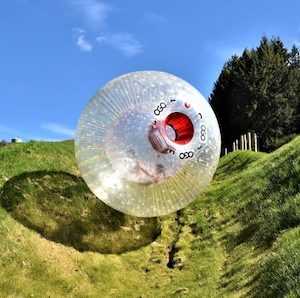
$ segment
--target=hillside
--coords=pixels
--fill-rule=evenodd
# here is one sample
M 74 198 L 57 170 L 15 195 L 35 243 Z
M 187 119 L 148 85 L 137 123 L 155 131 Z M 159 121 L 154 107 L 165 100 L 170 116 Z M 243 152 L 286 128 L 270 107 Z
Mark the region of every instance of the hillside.
M 80 177 L 74 158 L 73 142 L 50 143 L 34 142 L 0 148 L 0 297 L 7 297 L 171 297 L 300 297 L 300 136 L 271 154 L 256 153 L 244 151 L 232 153 L 222 158 L 213 182 L 195 202 L 180 212 L 156 219 L 145 219 L 126 216 L 104 205 L 92 195 Z

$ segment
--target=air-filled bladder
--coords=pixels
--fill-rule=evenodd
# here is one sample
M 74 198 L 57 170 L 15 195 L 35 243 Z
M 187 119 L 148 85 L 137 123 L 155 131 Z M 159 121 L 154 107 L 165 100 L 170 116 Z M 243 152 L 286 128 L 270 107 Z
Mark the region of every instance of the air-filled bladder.
M 113 208 L 127 214 L 144 217 L 161 216 L 175 211 L 184 207 L 196 198 L 212 179 L 218 163 L 220 152 L 220 133 L 217 120 L 209 104 L 198 90 L 185 81 L 173 75 L 164 72 L 152 71 L 140 71 L 123 75 L 109 82 L 94 95 L 87 104 L 79 119 L 75 144 L 77 162 L 83 178 L 93 193 L 102 201 Z

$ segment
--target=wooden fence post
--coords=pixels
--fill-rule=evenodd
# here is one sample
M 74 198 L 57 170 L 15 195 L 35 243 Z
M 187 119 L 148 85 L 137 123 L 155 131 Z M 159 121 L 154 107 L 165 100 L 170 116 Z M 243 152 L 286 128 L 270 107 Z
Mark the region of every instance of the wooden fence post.
M 248 132 L 248 144 L 249 150 L 252 150 L 251 137 L 251 132 Z
M 257 135 L 258 134 L 254 133 L 254 148 L 255 152 L 258 152 Z
M 241 150 L 244 150 L 244 139 L 242 134 L 240 138 L 241 144 Z
M 243 135 L 244 141 L 244 147 L 246 151 L 247 149 L 247 139 L 246 134 Z

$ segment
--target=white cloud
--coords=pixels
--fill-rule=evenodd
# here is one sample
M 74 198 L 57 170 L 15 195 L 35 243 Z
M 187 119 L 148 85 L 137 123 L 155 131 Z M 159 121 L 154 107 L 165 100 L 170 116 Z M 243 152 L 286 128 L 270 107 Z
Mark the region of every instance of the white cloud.
M 143 51 L 143 46 L 132 34 L 126 33 L 116 33 L 112 34 L 109 34 L 97 37 L 97 41 L 100 43 L 109 45 L 118 50 L 128 57 L 132 57 L 137 55 Z
M 92 44 L 86 40 L 85 34 L 85 30 L 84 30 L 80 28 L 77 28 L 73 29 L 73 36 L 76 40 L 76 44 L 79 48 L 81 51 L 86 52 L 91 52 L 93 48 Z
M 95 0 L 75 0 L 70 2 L 76 14 L 83 18 L 87 26 L 93 29 L 104 29 L 106 26 L 106 20 L 108 16 L 109 12 L 113 10 L 111 6 L 102 2 Z
M 152 13 L 148 13 L 144 15 L 143 20 L 152 24 L 161 24 L 166 22 L 166 18 L 162 15 L 157 13 L 151 12 Z
M 33 140 L 38 141 L 48 141 L 53 142 L 60 141 L 65 138 L 60 139 L 58 138 L 51 138 L 38 136 L 26 133 L 23 133 L 13 128 L 0 124 L 0 133 L 4 134 L 4 138 L 3 136 L 1 139 L 5 138 L 4 139 L 16 138 L 15 137 L 23 139 L 23 141 Z M 71 137 L 75 135 L 75 133 L 71 130 L 65 128 L 63 129 L 67 130 L 62 132 L 66 132 L 63 134 L 62 135 L 66 136 Z M 64 127 L 60 126 L 59 126 L 60 129 Z M 46 126 L 50 123 L 46 124 L 44 125 Z M 68 133 L 67 136 L 65 133 Z M 50 129 L 44 128 L 48 130 Z M 51 128 L 55 128 L 55 125 L 54 127 Z M 69 134 L 72 133 L 72 135 Z
M 81 28 L 77 27 L 79 28 L 76 28 L 72 29 L 73 35 L 73 37 L 77 37 L 81 35 L 85 35 L 85 30 Z
M 20 138 L 26 141 L 28 140 L 43 141 L 56 142 L 62 140 L 50 138 L 37 136 L 35 135 L 24 133 L 21 132 L 13 128 L 0 124 L 0 133 L 4 134 L 4 138 L 2 137 L 1 139 L 16 138 Z
M 65 127 L 65 126 L 55 123 L 44 123 L 43 125 L 42 123 L 42 128 L 48 131 L 62 135 L 66 136 L 67 137 L 74 137 L 75 135 L 75 131 L 71 129 Z
M 88 52 L 92 51 L 93 48 L 91 43 L 90 43 L 85 40 L 85 36 L 82 35 L 78 37 L 76 43 L 78 47 L 79 47 L 81 51 Z
M 107 20 L 109 13 L 114 10 L 110 5 L 98 0 L 71 0 L 71 4 L 76 14 L 83 18 L 86 24 L 86 29 L 89 34 L 95 34 L 96 30 L 102 34 L 96 38 L 99 44 L 105 44 L 114 48 L 128 57 L 132 57 L 137 55 L 143 51 L 143 44 L 135 38 L 133 34 L 127 33 L 117 33 L 107 30 L 108 25 Z M 73 36 L 76 40 L 76 43 L 80 50 L 84 52 L 91 52 L 93 49 L 93 44 L 86 39 L 86 31 L 81 28 L 75 28 L 73 31 Z M 153 22 L 161 22 L 165 19 L 157 14 L 152 13 L 147 16 Z

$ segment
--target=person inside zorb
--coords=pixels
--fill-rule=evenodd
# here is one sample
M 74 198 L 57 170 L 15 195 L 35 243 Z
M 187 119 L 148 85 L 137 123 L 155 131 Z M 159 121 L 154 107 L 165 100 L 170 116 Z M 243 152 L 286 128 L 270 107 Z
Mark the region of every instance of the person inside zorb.
M 195 88 L 185 81 L 170 74 L 154 71 L 143 71 L 126 74 L 113 80 L 100 89 L 90 100 L 84 110 L 79 120 L 76 139 L 76 156 L 80 170 L 84 179 L 92 191 L 97 197 L 110 206 L 124 213 L 139 216 L 157 216 L 167 214 L 182 208 L 191 202 L 207 185 L 212 178 L 218 163 L 220 152 L 220 132 L 216 118 L 209 104 Z

